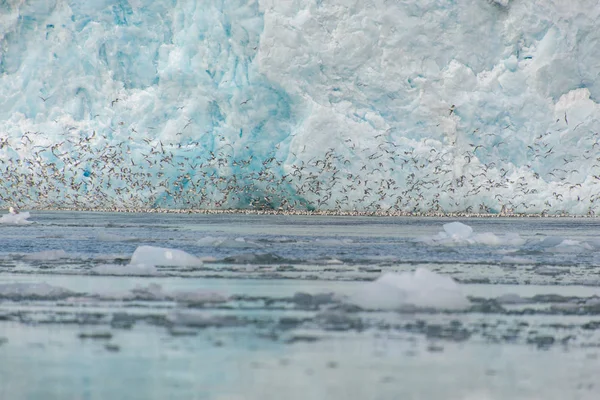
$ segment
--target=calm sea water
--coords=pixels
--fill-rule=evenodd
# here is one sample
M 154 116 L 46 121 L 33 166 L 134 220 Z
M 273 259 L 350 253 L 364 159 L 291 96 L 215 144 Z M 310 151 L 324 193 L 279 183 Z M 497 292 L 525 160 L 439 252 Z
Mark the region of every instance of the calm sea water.
M 0 399 L 490 399 L 599 399 L 600 391 L 600 221 L 590 219 L 462 219 L 477 233 L 491 232 L 500 237 L 517 232 L 522 240 L 519 244 L 423 243 L 418 238 L 434 238 L 451 219 L 415 218 L 77 213 L 34 212 L 27 226 L 0 225 Z M 421 267 L 455 278 L 473 305 L 464 311 L 416 310 L 390 311 L 361 309 L 343 300 L 386 272 L 409 272 Z M 155 269 L 127 270 L 133 252 L 142 245 L 179 249 L 204 259 L 202 266 L 160 266 Z

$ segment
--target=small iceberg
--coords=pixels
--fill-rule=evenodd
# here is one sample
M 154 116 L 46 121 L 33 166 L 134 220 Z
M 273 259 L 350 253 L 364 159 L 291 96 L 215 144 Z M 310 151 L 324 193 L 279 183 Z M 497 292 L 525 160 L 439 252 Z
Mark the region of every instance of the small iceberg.
M 149 266 L 162 266 L 189 267 L 202 266 L 203 264 L 201 259 L 182 250 L 149 246 L 139 246 L 133 253 L 130 264 L 138 264 Z
M 418 242 L 430 245 L 471 245 L 504 246 L 521 246 L 525 244 L 526 240 L 520 237 L 519 233 L 508 233 L 503 236 L 499 236 L 493 233 L 488 232 L 484 233 L 474 233 L 472 227 L 459 222 L 452 222 L 443 225 L 443 232 L 439 232 L 437 235 L 421 237 L 415 240 Z
M 31 217 L 29 212 L 20 212 L 12 207 L 9 208 L 9 213 L 1 216 L 0 219 L 0 224 L 26 225 L 34 222 L 27 220 Z
M 458 284 L 452 278 L 435 273 L 425 268 L 418 268 L 415 272 L 397 273 L 386 273 L 374 281 L 367 284 L 360 290 L 348 299 L 348 303 L 370 310 L 404 310 L 413 308 L 422 309 L 461 310 L 470 307 L 470 303 Z

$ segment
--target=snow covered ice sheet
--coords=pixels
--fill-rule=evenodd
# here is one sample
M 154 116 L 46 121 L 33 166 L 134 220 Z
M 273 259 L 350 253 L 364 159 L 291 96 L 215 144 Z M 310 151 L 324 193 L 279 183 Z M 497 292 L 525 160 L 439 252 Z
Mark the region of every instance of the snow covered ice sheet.
M 600 10 L 595 0 L 550 1 L 469 0 L 457 2 L 412 0 L 304 1 L 154 1 L 116 2 L 78 0 L 67 2 L 7 1 L 0 4 L 0 167 L 2 174 L 0 205 L 120 209 L 153 208 L 246 208 L 431 212 L 594 214 L 598 211 L 600 169 L 595 152 L 600 130 L 600 32 L 597 28 Z

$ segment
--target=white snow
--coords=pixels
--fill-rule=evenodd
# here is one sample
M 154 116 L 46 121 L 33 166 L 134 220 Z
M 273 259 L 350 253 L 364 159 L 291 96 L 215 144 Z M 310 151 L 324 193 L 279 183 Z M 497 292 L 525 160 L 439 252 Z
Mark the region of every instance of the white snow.
M 64 250 L 60 249 L 58 250 L 49 250 L 37 252 L 25 255 L 22 259 L 29 261 L 56 261 L 56 260 L 68 258 L 68 254 Z
M 32 221 L 28 221 L 28 218 L 30 218 L 30 212 L 21 212 L 16 214 L 11 213 L 2 215 L 0 218 L 0 224 L 7 224 L 24 225 L 33 223 Z
M 366 309 L 395 310 L 411 307 L 455 310 L 469 308 L 470 302 L 462 292 L 460 287 L 452 278 L 432 272 L 425 268 L 417 268 L 415 272 L 398 273 L 386 273 L 373 282 L 365 284 L 363 288 L 349 298 L 348 302 Z
M 148 266 L 164 266 L 191 267 L 204 265 L 201 259 L 184 251 L 176 249 L 156 247 L 152 246 L 139 246 L 134 252 L 131 259 L 130 264 L 140 264 Z

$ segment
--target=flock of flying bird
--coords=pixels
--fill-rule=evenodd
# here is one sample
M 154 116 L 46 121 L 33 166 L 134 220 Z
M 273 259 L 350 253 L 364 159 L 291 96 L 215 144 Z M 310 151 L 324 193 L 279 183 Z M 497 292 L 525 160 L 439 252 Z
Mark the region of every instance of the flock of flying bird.
M 0 206 L 12 205 L 21 208 L 148 211 L 163 209 L 190 210 L 256 210 L 288 212 L 381 213 L 394 215 L 434 213 L 489 213 L 501 215 L 536 214 L 595 214 L 600 194 L 600 161 L 595 149 L 600 139 L 596 133 L 580 138 L 576 154 L 570 155 L 556 150 L 561 141 L 554 133 L 541 134 L 517 153 L 503 150 L 507 139 L 497 134 L 481 135 L 476 129 L 472 134 L 448 143 L 428 138 L 413 145 L 401 144 L 387 133 L 379 134 L 368 141 L 346 138 L 320 154 L 286 151 L 284 142 L 267 147 L 267 141 L 244 142 L 217 135 L 208 141 L 177 136 L 175 140 L 160 140 L 148 132 L 144 134 L 120 124 L 123 130 L 112 135 L 66 129 L 61 141 L 51 142 L 41 132 L 25 132 L 19 137 L 0 137 Z

